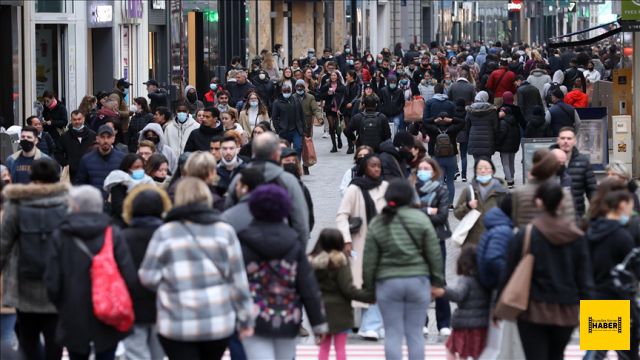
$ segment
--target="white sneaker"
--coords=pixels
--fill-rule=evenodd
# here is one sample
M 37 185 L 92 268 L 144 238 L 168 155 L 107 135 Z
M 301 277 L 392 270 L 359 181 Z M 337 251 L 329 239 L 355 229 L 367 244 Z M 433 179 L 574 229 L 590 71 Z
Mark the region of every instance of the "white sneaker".
M 324 132 L 322 136 L 322 138 L 329 138 L 329 134 L 326 132 Z
M 422 331 L 424 336 L 429 335 L 429 331 L 428 327 L 424 326 Z
M 359 331 L 357 335 L 367 340 L 371 340 L 375 341 L 379 340 L 379 335 L 376 331 L 372 330 L 367 330 L 369 331 Z
M 447 337 L 451 335 L 451 329 L 446 327 L 439 330 L 440 337 L 441 336 Z

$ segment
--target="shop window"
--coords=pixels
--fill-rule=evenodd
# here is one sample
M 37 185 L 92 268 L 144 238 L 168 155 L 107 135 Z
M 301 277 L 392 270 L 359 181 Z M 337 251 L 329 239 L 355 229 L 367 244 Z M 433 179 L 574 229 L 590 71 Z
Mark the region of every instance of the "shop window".
M 37 24 L 35 37 L 36 43 L 36 85 L 37 97 L 40 98 L 45 90 L 51 90 L 60 96 L 59 77 L 59 43 L 60 31 L 58 25 L 52 24 Z
M 62 13 L 66 12 L 65 0 L 36 0 L 36 12 L 43 13 Z

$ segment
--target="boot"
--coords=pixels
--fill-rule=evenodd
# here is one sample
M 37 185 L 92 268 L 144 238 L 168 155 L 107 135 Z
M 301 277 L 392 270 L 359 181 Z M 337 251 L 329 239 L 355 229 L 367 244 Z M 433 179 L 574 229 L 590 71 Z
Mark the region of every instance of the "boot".
M 333 146 L 330 152 L 333 153 L 337 152 L 336 143 L 336 138 L 335 133 L 330 133 L 330 136 Z
M 348 146 L 348 150 L 347 150 L 346 154 L 353 154 L 354 152 L 354 146 L 352 142 L 349 142 Z
M 304 175 L 308 175 L 310 174 L 309 171 L 309 167 L 303 165 L 303 173 Z
M 338 149 L 341 149 L 343 145 L 342 142 L 341 138 L 341 134 L 339 133 L 335 136 L 337 136 L 337 145 Z

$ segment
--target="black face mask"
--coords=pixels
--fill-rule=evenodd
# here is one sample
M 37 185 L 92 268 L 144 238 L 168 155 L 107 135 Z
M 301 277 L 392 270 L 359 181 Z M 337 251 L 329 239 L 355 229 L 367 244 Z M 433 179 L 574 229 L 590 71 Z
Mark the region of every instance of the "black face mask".
M 19 143 L 21 148 L 24 152 L 28 152 L 32 151 L 35 146 L 35 143 L 25 139 L 19 141 Z
M 197 97 L 195 93 L 188 93 L 187 95 L 187 99 L 191 102 L 195 102 L 197 99 Z
M 152 177 L 155 182 L 162 183 L 166 180 L 166 177 L 154 177 L 156 176 Z
M 399 149 L 400 156 L 405 160 L 410 161 L 413 159 L 413 155 L 411 151 L 404 148 Z
M 298 167 L 296 164 L 289 163 L 291 164 L 284 164 L 283 167 L 284 171 L 289 173 L 299 178 Z
M 147 139 L 146 140 L 150 141 L 157 145 L 159 143 L 160 139 L 159 137 L 155 136 L 149 136 L 145 138 Z

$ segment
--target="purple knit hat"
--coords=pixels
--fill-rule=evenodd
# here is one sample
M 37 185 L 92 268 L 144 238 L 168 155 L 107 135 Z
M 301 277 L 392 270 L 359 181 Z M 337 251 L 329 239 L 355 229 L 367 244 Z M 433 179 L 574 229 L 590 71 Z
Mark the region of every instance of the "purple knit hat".
M 257 187 L 250 195 L 249 206 L 251 212 L 255 219 L 270 222 L 280 222 L 289 216 L 292 207 L 290 197 L 287 191 L 283 188 L 275 184 L 266 184 Z

